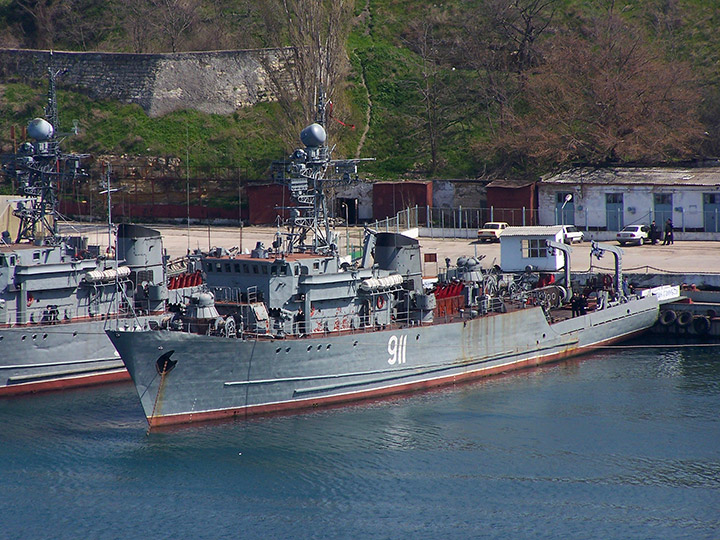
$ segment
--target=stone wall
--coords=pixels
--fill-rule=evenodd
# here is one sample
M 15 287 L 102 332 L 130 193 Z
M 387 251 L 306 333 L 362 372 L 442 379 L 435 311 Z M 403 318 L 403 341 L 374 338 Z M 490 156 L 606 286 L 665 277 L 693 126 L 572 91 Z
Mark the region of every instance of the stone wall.
M 56 80 L 59 88 L 77 88 L 94 99 L 109 99 L 129 103 L 137 103 L 151 116 L 159 116 L 178 109 L 194 109 L 205 113 L 230 114 L 238 108 L 275 99 L 269 81 L 269 71 L 281 77 L 288 77 L 284 73 L 284 49 L 243 50 L 153 54 L 42 51 L 17 49 L 0 49 L 0 80 L 20 79 L 27 82 L 47 79 L 47 66 L 52 62 L 53 69 L 66 71 Z

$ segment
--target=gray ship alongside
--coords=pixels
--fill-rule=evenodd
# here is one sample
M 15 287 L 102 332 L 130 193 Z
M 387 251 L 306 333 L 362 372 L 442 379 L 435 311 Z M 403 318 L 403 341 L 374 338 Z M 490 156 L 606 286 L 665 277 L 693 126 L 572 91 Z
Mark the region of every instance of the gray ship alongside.
M 636 336 L 651 327 L 658 317 L 661 295 L 676 297 L 678 288 L 634 294 L 622 293 L 619 261 L 613 291 L 600 290 L 596 307 L 572 318 L 567 307 L 572 293 L 568 270 L 556 284 L 531 284 L 525 276 L 515 277 L 483 269 L 476 258 L 462 258 L 442 273 L 433 289 L 424 289 L 419 241 L 399 234 L 367 231 L 362 259 L 346 260 L 339 256 L 334 235 L 327 225 L 324 187 L 356 178 L 356 161 L 332 161 L 324 128 L 324 105 L 321 99 L 317 120 L 300 134 L 305 147 L 294 152 L 288 162 L 274 168 L 299 202 L 289 221 L 287 234 L 277 235 L 268 247 L 260 243 L 248 256 L 217 249 L 201 259 L 207 289 L 193 296 L 181 314 L 152 324 L 150 328 L 107 331 L 129 371 L 151 427 L 336 404 L 438 386 L 557 361 Z M 548 249 L 559 249 L 569 257 L 570 247 L 551 241 Z M 605 248 L 619 257 L 620 250 L 611 246 L 595 246 L 599 254 Z
M 169 296 L 181 297 L 181 292 L 195 287 L 176 288 L 169 292 L 165 281 L 166 269 L 161 236 L 157 231 L 136 225 L 121 225 L 116 229 L 115 253 L 101 253 L 99 246 L 90 245 L 87 236 L 62 236 L 58 231 L 57 188 L 83 173 L 79 165 L 85 156 L 64 153 L 59 149 L 62 135 L 56 133 L 57 119 L 54 85 L 55 74 L 51 71 L 49 92 L 45 118 L 35 118 L 27 128 L 32 141 L 24 142 L 15 154 L 6 157 L 3 166 L 5 174 L 14 182 L 21 194 L 7 201 L 2 214 L 4 228 L 11 224 L 18 230 L 2 230 L 0 238 L 0 396 L 12 395 L 88 385 L 127 379 L 128 375 L 117 353 L 104 332 L 109 328 L 128 328 L 144 324 L 150 318 L 166 311 Z M 200 274 L 190 279 L 184 279 L 182 284 L 198 286 Z

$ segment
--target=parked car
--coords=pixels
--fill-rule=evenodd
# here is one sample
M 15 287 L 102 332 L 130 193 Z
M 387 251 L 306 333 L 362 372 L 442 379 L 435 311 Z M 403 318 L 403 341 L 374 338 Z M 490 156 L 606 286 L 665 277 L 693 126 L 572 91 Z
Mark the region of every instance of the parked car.
M 616 238 L 620 245 L 630 244 L 641 245 L 651 241 L 649 234 L 651 228 L 647 225 L 630 225 L 625 227 L 619 232 L 617 233 Z
M 563 242 L 567 244 L 578 243 L 582 243 L 584 240 L 584 236 L 583 232 L 579 231 L 575 226 L 569 225 L 563 225 Z
M 502 231 L 508 227 L 508 223 L 504 222 L 486 222 L 483 226 L 478 232 L 478 240 L 482 242 L 488 241 L 495 242 L 499 241 L 499 237 Z

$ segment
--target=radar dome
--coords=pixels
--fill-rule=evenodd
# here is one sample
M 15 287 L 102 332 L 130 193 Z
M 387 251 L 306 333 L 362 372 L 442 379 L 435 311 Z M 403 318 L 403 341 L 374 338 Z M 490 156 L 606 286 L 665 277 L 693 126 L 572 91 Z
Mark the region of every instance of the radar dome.
M 51 138 L 54 132 L 53 126 L 48 122 L 41 118 L 36 118 L 29 122 L 27 130 L 29 136 L 36 140 L 41 141 Z
M 309 147 L 319 146 L 325 143 L 326 139 L 326 133 L 324 128 L 320 124 L 314 123 L 301 130 L 300 136 L 302 143 Z

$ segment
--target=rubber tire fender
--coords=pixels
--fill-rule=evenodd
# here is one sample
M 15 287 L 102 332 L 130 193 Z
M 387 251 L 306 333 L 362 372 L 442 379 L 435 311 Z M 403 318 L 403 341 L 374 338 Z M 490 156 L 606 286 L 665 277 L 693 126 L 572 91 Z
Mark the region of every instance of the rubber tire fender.
M 693 314 L 687 311 L 682 311 L 677 317 L 677 323 L 679 327 L 688 327 L 693 321 Z
M 664 310 L 661 314 L 659 320 L 660 324 L 664 326 L 671 326 L 676 322 L 677 318 L 677 314 L 672 310 Z
M 702 335 L 707 334 L 710 330 L 711 326 L 711 322 L 708 316 L 695 316 L 693 319 L 693 329 L 698 335 Z

